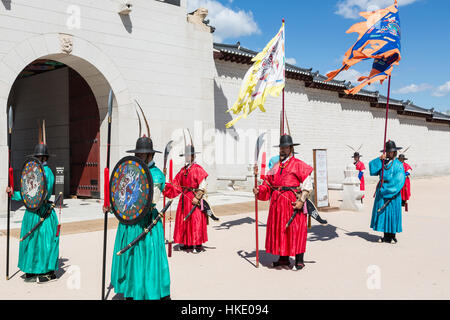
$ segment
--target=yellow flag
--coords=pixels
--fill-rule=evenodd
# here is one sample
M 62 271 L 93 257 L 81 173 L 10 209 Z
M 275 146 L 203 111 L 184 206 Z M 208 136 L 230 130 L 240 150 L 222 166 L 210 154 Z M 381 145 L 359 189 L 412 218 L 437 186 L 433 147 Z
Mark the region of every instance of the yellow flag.
M 265 112 L 264 105 L 268 94 L 278 97 L 285 86 L 285 29 L 283 23 L 278 33 L 266 46 L 261 52 L 252 59 L 254 63 L 244 77 L 240 90 L 238 98 L 234 105 L 226 112 L 231 112 L 236 115 L 240 114 L 237 118 L 226 124 L 226 128 L 230 128 L 238 121 L 242 118 L 246 118 L 249 114 L 259 107 L 261 111 Z

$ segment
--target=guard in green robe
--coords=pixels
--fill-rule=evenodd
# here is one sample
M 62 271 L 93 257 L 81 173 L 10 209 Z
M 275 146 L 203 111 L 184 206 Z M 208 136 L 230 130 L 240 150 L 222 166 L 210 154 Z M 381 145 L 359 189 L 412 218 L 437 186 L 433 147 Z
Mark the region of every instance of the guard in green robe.
M 32 234 L 19 244 L 19 253 L 18 268 L 25 273 L 25 282 L 31 282 L 46 283 L 57 279 L 55 272 L 58 268 L 59 246 L 59 236 L 56 236 L 57 232 L 58 220 L 55 211 L 52 209 L 51 213 L 43 222 Z M 42 162 L 47 186 L 47 197 L 42 206 L 35 212 L 26 210 L 22 222 L 20 236 L 22 238 L 39 222 L 40 218 L 44 216 L 51 205 L 48 202 L 52 194 L 55 180 L 53 173 L 46 163 L 49 157 L 47 144 L 40 143 L 35 147 L 33 156 L 37 158 Z M 20 191 L 15 191 L 11 200 L 23 201 Z M 11 191 L 8 186 L 7 192 Z
M 397 158 L 397 151 L 403 148 L 396 146 L 394 141 L 388 141 L 386 144 L 386 153 L 379 158 L 374 159 L 369 164 L 370 176 L 380 176 L 380 181 L 377 186 L 370 227 L 376 231 L 383 232 L 384 236 L 379 239 L 379 242 L 393 243 L 397 243 L 396 234 L 402 232 L 402 200 L 400 194 L 405 182 L 405 173 L 403 165 Z M 383 182 L 381 186 L 381 180 L 383 164 L 384 163 Z
M 165 185 L 165 177 L 161 170 L 157 168 L 153 160 L 154 154 L 161 152 L 153 150 L 153 144 L 151 139 L 145 136 L 138 139 L 135 150 L 127 151 L 129 153 L 133 153 L 147 164 L 153 179 L 154 187 L 152 210 L 147 216 L 134 225 L 127 225 L 120 223 L 117 230 L 115 241 L 112 265 L 111 278 L 111 283 L 114 288 L 115 293 L 120 293 L 124 295 L 125 299 L 146 300 L 151 300 L 170 299 L 170 281 L 169 266 L 165 246 L 165 241 L 162 221 L 158 222 L 149 233 L 132 248 L 118 257 L 116 253 L 126 246 L 142 233 L 147 226 L 157 217 L 158 213 L 155 206 Z

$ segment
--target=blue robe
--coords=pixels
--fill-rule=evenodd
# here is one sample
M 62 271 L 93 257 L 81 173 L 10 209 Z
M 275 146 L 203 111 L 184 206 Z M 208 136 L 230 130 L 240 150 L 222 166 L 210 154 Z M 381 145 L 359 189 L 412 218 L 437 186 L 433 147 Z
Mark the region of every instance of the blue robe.
M 132 225 L 119 224 L 116 235 L 113 256 L 111 275 L 111 283 L 114 288 L 115 293 L 119 293 L 123 294 L 125 298 L 132 298 L 136 300 L 158 300 L 170 295 L 170 281 L 169 266 L 165 247 L 165 243 L 163 227 L 161 220 L 155 225 L 150 233 L 149 233 L 132 248 L 120 256 L 115 254 L 125 247 L 144 231 L 144 229 L 157 217 L 158 213 L 153 203 L 151 212 L 136 224 Z M 159 185 L 159 189 L 163 191 L 165 184 L 165 177 L 161 170 L 155 166 L 153 161 L 149 163 L 149 168 L 155 185 Z
M 19 253 L 18 268 L 25 273 L 42 274 L 57 270 L 58 268 L 59 246 L 59 237 L 56 236 L 58 221 L 54 208 L 51 213 L 35 231 L 25 240 L 19 243 Z M 45 203 L 35 213 L 26 209 L 22 222 L 20 236 L 21 238 L 27 234 L 39 221 L 41 217 L 43 217 L 51 204 Z M 43 165 L 44 173 L 47 185 L 47 202 L 52 195 L 55 178 L 51 170 L 45 162 Z M 15 191 L 12 200 L 20 201 L 23 200 L 20 191 Z
M 405 174 L 403 165 L 397 158 L 385 164 L 384 175 L 384 182 L 381 189 L 377 186 L 376 195 L 372 212 L 372 217 L 370 226 L 373 230 L 386 233 L 398 233 L 402 232 L 402 215 L 401 198 L 400 194 L 405 182 Z M 381 180 L 382 159 L 376 158 L 369 163 L 370 175 L 373 176 L 380 176 Z M 378 213 L 378 209 L 382 207 L 386 201 L 393 198 L 393 199 L 384 210 Z

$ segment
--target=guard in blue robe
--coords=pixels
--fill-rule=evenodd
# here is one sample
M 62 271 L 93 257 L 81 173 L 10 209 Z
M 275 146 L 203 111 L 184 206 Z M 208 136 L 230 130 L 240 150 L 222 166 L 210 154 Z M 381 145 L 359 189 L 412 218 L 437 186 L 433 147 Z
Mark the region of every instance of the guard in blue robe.
M 397 152 L 402 147 L 396 147 L 394 140 L 386 142 L 386 153 L 379 158 L 374 159 L 369 164 L 370 176 L 380 176 L 380 181 L 377 186 L 376 195 L 372 212 L 371 228 L 376 231 L 383 232 L 384 236 L 380 238 L 379 242 L 397 243 L 396 234 L 402 232 L 402 209 L 401 204 L 402 202 L 400 194 L 405 182 L 405 173 L 402 163 L 396 158 Z M 383 161 L 384 167 L 383 182 L 380 189 Z
M 59 237 L 57 233 L 58 220 L 54 208 L 51 213 L 35 231 L 26 239 L 19 244 L 19 253 L 18 268 L 25 273 L 25 281 L 30 282 L 45 283 L 53 281 L 57 279 L 55 272 L 58 268 L 59 246 Z M 42 162 L 47 186 L 47 197 L 41 207 L 35 213 L 27 209 L 23 217 L 21 228 L 20 237 L 24 237 L 39 221 L 46 213 L 50 206 L 48 202 L 52 194 L 55 180 L 54 175 L 46 162 L 49 156 L 48 149 L 46 144 L 40 143 L 35 148 L 33 156 L 38 158 Z M 12 200 L 19 201 L 23 201 L 20 191 L 15 191 L 12 196 Z M 8 187 L 7 192 L 11 191 Z
M 147 137 L 140 137 L 137 142 L 135 150 L 126 151 L 129 153 L 133 153 L 147 164 L 153 179 L 154 186 L 152 210 L 147 215 L 144 219 L 133 225 L 127 225 L 120 223 L 118 227 L 115 240 L 111 274 L 111 283 L 114 288 L 115 293 L 123 294 L 125 299 L 142 300 L 170 300 L 170 276 L 168 259 L 166 253 L 163 226 L 160 220 L 148 234 L 131 249 L 119 257 L 115 254 L 126 246 L 142 233 L 145 229 L 158 215 L 156 204 L 165 185 L 165 177 L 161 170 L 157 168 L 153 159 L 154 154 L 161 152 L 153 150 L 153 143 L 151 139 Z

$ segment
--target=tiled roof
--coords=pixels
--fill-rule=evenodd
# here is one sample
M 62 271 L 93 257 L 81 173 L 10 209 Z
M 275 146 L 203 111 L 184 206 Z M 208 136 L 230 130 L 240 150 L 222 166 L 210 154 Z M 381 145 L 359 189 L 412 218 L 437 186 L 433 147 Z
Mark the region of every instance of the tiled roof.
M 380 95 L 378 91 L 371 91 L 363 89 L 359 91 L 356 95 L 349 95 L 345 94 L 344 90 L 352 88 L 351 82 L 333 80 L 326 82 L 327 77 L 323 75 L 318 71 L 313 72 L 311 68 L 307 69 L 286 63 L 286 77 L 288 78 L 305 81 L 305 87 L 327 90 L 338 91 L 341 98 L 353 99 L 369 101 L 373 107 L 381 108 L 385 108 L 387 101 L 387 96 Z M 259 53 L 241 46 L 239 42 L 236 44 L 231 44 L 213 43 L 215 53 L 214 55 L 215 59 L 247 64 L 252 64 L 251 59 Z M 400 114 L 424 117 L 429 121 L 445 122 L 450 124 L 450 115 L 434 111 L 434 109 L 426 109 L 415 105 L 410 101 L 405 102 L 401 100 L 390 98 L 389 105 Z

